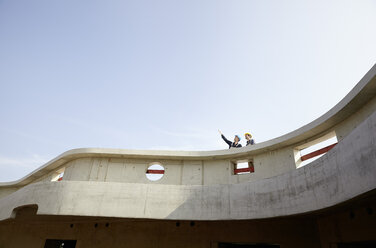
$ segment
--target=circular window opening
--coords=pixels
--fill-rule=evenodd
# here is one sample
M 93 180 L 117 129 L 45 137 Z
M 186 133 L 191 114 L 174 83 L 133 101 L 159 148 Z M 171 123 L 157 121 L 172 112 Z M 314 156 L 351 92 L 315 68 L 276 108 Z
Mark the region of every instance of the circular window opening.
M 160 180 L 163 176 L 165 171 L 163 166 L 159 164 L 153 164 L 149 166 L 146 172 L 146 176 L 149 180 L 154 181 Z

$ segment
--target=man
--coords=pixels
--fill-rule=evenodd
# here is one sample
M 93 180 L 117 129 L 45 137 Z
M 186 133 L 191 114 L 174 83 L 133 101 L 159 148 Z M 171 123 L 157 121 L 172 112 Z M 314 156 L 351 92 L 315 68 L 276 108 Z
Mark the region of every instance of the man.
M 234 142 L 232 142 L 226 139 L 226 138 L 219 129 L 218 131 L 220 134 L 223 140 L 229 145 L 229 149 L 233 147 L 235 148 L 239 148 L 243 146 L 239 143 L 240 141 L 240 137 L 237 135 L 235 135 L 234 140 Z
M 247 141 L 246 146 L 250 145 L 254 145 L 255 143 L 254 139 L 252 139 L 252 135 L 249 133 L 245 133 L 245 137 Z

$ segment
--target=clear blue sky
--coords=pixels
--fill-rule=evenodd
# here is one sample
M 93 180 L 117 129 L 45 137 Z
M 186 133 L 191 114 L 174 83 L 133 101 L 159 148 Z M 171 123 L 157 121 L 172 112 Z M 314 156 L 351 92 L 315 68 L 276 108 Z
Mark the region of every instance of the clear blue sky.
M 235 133 L 250 131 L 258 142 L 269 140 L 299 128 L 325 113 L 344 97 L 376 62 L 376 1 L 323 1 L 181 0 L 120 0 L 95 1 L 19 0 L 0 0 L 0 182 L 18 179 L 68 149 L 86 147 L 137 149 L 207 150 L 228 149 L 217 133 L 218 128 L 231 139 Z

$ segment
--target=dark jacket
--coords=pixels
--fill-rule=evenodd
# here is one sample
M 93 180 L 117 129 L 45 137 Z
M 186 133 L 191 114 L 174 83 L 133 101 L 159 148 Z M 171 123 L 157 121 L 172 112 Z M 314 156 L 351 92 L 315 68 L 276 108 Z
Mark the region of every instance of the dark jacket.
M 246 146 L 250 145 L 254 145 L 255 143 L 254 139 L 249 139 L 251 140 L 247 140 L 247 142 Z
M 235 144 L 235 143 L 230 141 L 226 139 L 226 137 L 222 134 L 221 136 L 224 141 L 229 145 L 229 149 L 232 147 L 239 148 L 243 146 L 239 143 Z

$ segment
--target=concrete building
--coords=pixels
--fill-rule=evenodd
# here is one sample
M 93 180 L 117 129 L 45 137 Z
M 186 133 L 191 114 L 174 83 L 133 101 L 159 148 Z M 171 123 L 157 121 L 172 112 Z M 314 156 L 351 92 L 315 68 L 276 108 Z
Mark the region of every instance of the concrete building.
M 75 247 L 79 248 L 100 247 L 175 247 L 229 248 L 248 247 L 320 247 L 325 248 L 376 247 L 376 64 L 341 102 L 321 117 L 293 132 L 262 143 L 237 149 L 195 152 L 175 151 L 142 151 L 115 149 L 76 149 L 65 152 L 18 181 L 0 184 L 0 248 L 17 247 Z M 334 143 L 302 156 L 301 151 L 331 138 Z M 325 155 L 303 166 L 303 162 L 320 154 Z M 149 175 L 162 177 L 158 180 L 148 179 Z

